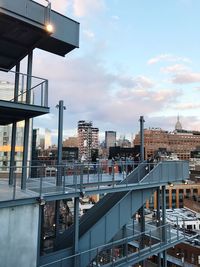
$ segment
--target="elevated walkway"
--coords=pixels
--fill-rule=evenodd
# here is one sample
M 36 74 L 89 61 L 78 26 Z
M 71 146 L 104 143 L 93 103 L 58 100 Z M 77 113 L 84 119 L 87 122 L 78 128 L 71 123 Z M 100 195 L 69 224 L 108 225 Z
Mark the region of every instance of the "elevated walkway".
M 27 189 L 20 192 L 20 180 L 15 176 L 14 185 L 9 187 L 9 193 L 12 199 L 5 201 L 5 194 L 0 206 L 7 206 L 24 205 L 27 203 L 39 203 L 41 206 L 42 200 L 44 202 L 53 200 L 66 199 L 70 197 L 79 197 L 84 192 L 88 195 L 96 193 L 97 194 L 108 192 L 105 196 L 84 215 L 81 218 L 79 224 L 79 240 L 78 244 L 80 253 L 78 255 L 81 264 L 76 266 L 88 266 L 102 250 L 102 248 L 109 248 L 110 243 L 127 223 L 137 211 L 146 201 L 159 186 L 174 182 L 180 183 L 184 180 L 188 179 L 189 165 L 187 161 L 168 161 L 159 163 L 153 166 L 146 163 L 142 163 L 136 168 L 119 183 L 119 176 L 115 174 L 104 176 L 98 175 L 102 172 L 97 165 L 98 172 L 96 178 L 94 173 L 85 174 L 80 170 L 84 168 L 83 166 L 66 175 L 65 171 L 69 169 L 67 166 L 58 166 L 53 170 L 63 168 L 58 172 L 64 174 L 61 186 L 56 186 L 56 172 L 54 177 L 45 177 L 45 172 L 49 168 L 42 166 L 33 167 L 37 178 L 32 177 L 27 180 Z M 72 262 L 78 256 L 73 254 L 73 249 L 74 225 L 67 230 L 57 238 L 56 247 L 57 251 L 40 257 L 40 261 L 39 266 L 57 267 L 62 262 L 69 267 L 74 266 Z M 166 246 L 159 237 L 159 231 L 154 233 L 154 238 L 150 237 L 154 242 L 156 237 L 160 245 L 152 243 L 151 250 L 146 247 L 140 252 L 140 256 L 145 258 L 152 253 L 158 252 L 163 250 L 182 240 L 181 233 L 172 243 L 168 242 Z M 121 263 L 129 258 L 130 263 L 138 260 L 138 250 L 132 256 L 128 253 L 124 259 L 120 259 Z M 128 242 L 133 242 L 129 238 Z M 133 244 L 137 244 L 137 239 Z M 173 239 L 171 234 L 171 240 Z
M 120 186 L 122 191 L 122 192 L 110 193 L 105 196 L 84 215 L 81 217 L 79 225 L 79 249 L 81 252 L 86 251 L 91 251 L 95 247 L 106 246 L 112 239 L 127 223 L 137 211 L 160 185 L 168 184 L 169 182 L 180 181 L 188 178 L 188 163 L 179 161 L 181 162 L 161 162 L 152 169 L 150 169 L 148 164 L 141 164 L 124 180 L 118 185 L 116 187 Z M 69 248 L 72 246 L 74 233 L 74 227 L 72 226 L 62 234 L 57 241 L 56 249 L 61 251 L 56 252 L 56 258 L 62 257 L 63 253 L 63 249 Z M 93 252 L 90 256 L 83 253 L 84 255 L 81 261 L 82 266 L 87 266 L 95 255 Z M 47 262 L 50 255 L 44 257 L 41 263 Z M 127 185 L 134 185 L 134 189 L 130 189 Z M 164 251 L 164 247 L 159 249 Z M 123 188 L 127 189 L 123 192 Z

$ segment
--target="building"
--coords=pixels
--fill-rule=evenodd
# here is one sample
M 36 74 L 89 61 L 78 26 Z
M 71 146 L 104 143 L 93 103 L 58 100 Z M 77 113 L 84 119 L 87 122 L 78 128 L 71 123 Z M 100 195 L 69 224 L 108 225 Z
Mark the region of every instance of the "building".
M 99 142 L 99 129 L 97 128 L 92 127 L 92 122 L 80 121 L 78 123 L 78 141 L 79 155 L 79 159 L 82 160 L 91 160 L 91 151 L 94 150 L 98 150 Z
M 110 147 L 114 147 L 116 144 L 116 132 L 114 131 L 105 131 L 105 148 L 109 149 Z
M 63 141 L 63 147 L 78 147 L 78 137 L 69 137 Z
M 3 171 L 8 171 L 7 167 L 10 165 L 11 142 L 12 132 L 12 127 L 11 125 L 7 125 L 5 126 L 1 126 L 0 129 L 0 168 L 1 166 L 0 172 Z M 22 162 L 23 150 L 23 140 L 24 124 L 23 122 L 19 122 L 17 125 L 16 136 L 15 156 L 15 165 L 18 167 L 20 167 Z
M 32 122 L 33 118 L 49 113 L 48 96 L 48 80 L 33 76 L 33 59 L 39 55 L 32 52 L 36 49 L 40 49 L 63 57 L 72 50 L 79 46 L 79 24 L 73 20 L 66 17 L 51 9 L 50 1 L 46 1 L 47 5 L 43 6 L 35 1 L 25 0 L 2 0 L 0 3 L 0 15 L 1 19 L 0 28 L 1 35 L 0 42 L 0 81 L 7 81 L 0 90 L 0 105 L 1 147 L 4 154 L 0 160 L 0 166 L 5 162 L 6 153 L 10 153 L 9 158 L 8 175 L 4 175 L 1 180 L 0 193 L 0 220 L 1 224 L 0 239 L 0 265 L 6 267 L 16 266 L 25 267 L 29 266 L 32 267 L 40 266 L 39 260 L 40 254 L 39 250 L 41 237 L 37 236 L 41 228 L 39 221 L 40 213 L 43 209 L 39 203 L 39 195 L 32 195 L 33 202 L 26 201 L 31 198 L 28 192 L 28 180 L 31 176 L 29 161 L 29 154 L 31 148 Z M 22 164 L 21 173 L 16 177 L 17 155 L 19 151 L 22 153 Z M 34 178 L 45 174 L 41 168 L 37 168 L 34 173 Z M 24 120 L 23 133 L 18 134 L 17 125 Z M 26 58 L 27 66 L 23 65 L 23 69 L 27 70 L 22 74 L 21 65 L 23 58 Z M 23 150 L 21 151 L 22 145 L 17 142 L 22 137 Z M 52 32 L 52 25 L 55 27 Z M 22 200 L 19 204 L 18 200 Z M 15 212 L 10 213 L 11 210 Z
M 45 139 L 44 144 L 44 148 L 47 149 L 50 147 L 51 147 L 52 144 L 51 139 L 51 131 L 49 129 L 45 129 L 45 134 L 44 141 Z
M 10 164 L 11 141 L 12 135 L 12 125 L 6 125 L 4 126 L 0 126 L 0 173 L 3 172 L 8 172 L 8 168 L 7 168 Z M 18 122 L 17 124 L 16 137 L 15 158 L 16 166 L 21 166 L 23 149 L 23 139 L 24 123 L 22 122 Z M 14 84 L 8 81 L 0 81 L 0 98 L 4 100 L 12 100 L 14 96 L 13 93 Z M 10 78 L 11 77 L 6 78 L 9 80 Z
M 0 0 L 0 30 L 1 34 L 0 43 L 0 68 L 7 69 L 7 73 L 13 73 L 12 68 L 16 67 L 14 73 L 15 84 L 13 101 L 4 100 L 0 99 L 0 126 L 12 124 L 11 158 L 10 162 L 14 165 L 16 141 L 16 124 L 24 119 L 22 174 L 18 177 L 15 176 L 15 169 L 9 167 L 9 180 L 5 177 L 1 180 L 0 193 L 0 264 L 4 267 L 14 266 L 19 267 L 50 267 L 64 266 L 71 267 L 102 266 L 102 262 L 109 265 L 132 266 L 137 265 L 156 254 L 162 256 L 162 267 L 167 267 L 167 249 L 182 241 L 176 233 L 171 240 L 169 235 L 165 235 L 167 228 L 165 217 L 166 185 L 170 182 L 180 182 L 189 176 L 189 165 L 187 161 L 160 162 L 149 172 L 146 164 L 140 164 L 129 174 L 124 179 L 120 185 L 112 183 L 114 176 L 114 172 L 109 177 L 103 173 L 101 165 L 93 164 L 77 164 L 46 166 L 34 166 L 33 177 L 28 165 L 29 136 L 29 128 L 31 119 L 49 113 L 48 98 L 48 81 L 43 78 L 37 78 L 32 74 L 33 50 L 38 48 L 57 55 L 64 56 L 72 50 L 79 46 L 79 24 L 75 21 L 66 17 L 51 9 L 50 1 L 46 1 L 46 6 L 40 5 L 36 1 L 24 0 Z M 143 241 L 145 228 L 144 205 L 146 200 L 161 186 L 162 221 L 158 218 L 162 228 L 158 227 L 152 232 L 146 232 L 145 236 L 149 237 L 148 248 Z M 89 196 L 94 195 L 94 191 L 98 194 L 105 195 L 89 210 L 83 216 L 79 218 L 79 204 L 85 193 Z M 138 230 L 134 236 L 125 231 L 126 224 L 138 213 L 140 222 Z M 92 126 L 88 129 L 83 127 L 90 135 L 83 141 L 87 146 L 96 148 L 97 138 L 92 139 L 92 134 L 96 136 L 98 132 L 97 128 L 92 132 Z M 20 75 L 20 61 L 26 56 L 28 64 L 26 74 Z M 26 97 L 22 99 L 19 90 L 19 79 L 26 78 L 25 87 L 23 93 Z M 136 245 L 137 251 L 128 251 L 128 244 L 131 240 Z M 68 205 L 73 197 L 73 211 Z M 122 240 L 117 239 L 119 233 L 123 233 Z M 33 92 L 35 88 L 39 95 L 39 99 Z M 35 133 L 33 145 L 37 143 Z M 31 80 L 37 80 L 33 87 Z M 93 169 L 97 170 L 95 179 Z M 154 246 L 155 237 L 158 243 Z M 33 55 L 39 57 L 39 53 Z M 83 126 L 83 121 L 79 124 Z
M 175 127 L 175 131 L 171 132 L 166 131 L 159 128 L 155 128 L 147 129 L 144 130 L 144 139 L 145 155 L 146 159 L 148 155 L 152 155 L 153 156 L 160 150 L 177 154 L 178 159 L 187 160 L 190 158 L 190 153 L 198 147 L 200 146 L 200 132 L 196 131 L 189 131 L 181 129 L 182 127 L 180 123 L 179 118 L 178 120 Z M 140 135 L 138 132 L 135 136 L 134 142 L 133 140 L 134 145 L 139 145 L 140 143 Z
M 123 137 L 121 136 L 117 141 L 116 143 L 118 144 L 116 145 L 124 148 L 130 148 L 131 146 L 131 142 L 127 139 L 126 139 L 124 135 Z
M 192 183 L 183 183 L 185 182 L 184 180 L 182 184 L 171 184 L 166 187 L 166 208 L 169 209 L 179 208 L 183 208 L 186 203 L 190 203 L 186 205 L 188 206 L 191 202 L 190 199 L 194 200 L 194 199 L 198 200 L 200 197 L 200 184 Z M 157 209 L 157 194 L 155 191 L 154 193 L 151 197 L 147 202 L 146 207 L 152 209 Z M 198 202 L 195 203 L 198 204 Z

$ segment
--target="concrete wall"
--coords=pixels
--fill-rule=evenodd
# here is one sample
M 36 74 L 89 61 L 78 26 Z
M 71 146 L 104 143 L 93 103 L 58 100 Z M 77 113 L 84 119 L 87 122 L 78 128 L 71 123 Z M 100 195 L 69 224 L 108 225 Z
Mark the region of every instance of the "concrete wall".
M 11 266 L 20 267 L 36 267 L 37 255 L 38 233 L 39 205 L 26 205 L 8 208 L 4 208 L 0 209 L 0 266 L 5 267 L 13 267 Z

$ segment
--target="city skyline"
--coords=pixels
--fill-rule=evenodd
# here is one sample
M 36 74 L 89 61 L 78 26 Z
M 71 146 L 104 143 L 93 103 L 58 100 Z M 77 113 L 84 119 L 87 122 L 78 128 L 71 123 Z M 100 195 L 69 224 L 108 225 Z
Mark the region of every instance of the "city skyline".
M 148 1 L 126 1 L 126 5 L 117 0 L 106 1 L 100 0 L 89 0 L 85 1 L 75 0 L 62 0 L 58 1 L 52 0 L 52 8 L 57 10 L 81 23 L 80 36 L 80 48 L 70 54 L 65 58 L 56 57 L 40 51 L 34 52 L 41 55 L 35 59 L 34 75 L 39 74 L 49 79 L 51 113 L 45 116 L 43 120 L 37 119 L 34 123 L 36 127 L 52 128 L 52 135 L 56 135 L 57 119 L 57 112 L 55 106 L 62 98 L 67 108 L 64 114 L 64 136 L 73 136 L 76 132 L 76 124 L 78 120 L 91 120 L 100 128 L 101 134 L 110 129 L 129 138 L 139 130 L 139 118 L 142 114 L 145 119 L 145 127 L 158 127 L 173 131 L 178 115 L 184 128 L 188 130 L 200 130 L 198 111 L 200 111 L 200 104 L 193 101 L 198 98 L 200 77 L 198 58 L 199 53 L 197 45 L 199 41 L 198 28 L 200 2 L 196 1 L 179 0 L 164 2 L 156 1 L 152 4 Z M 44 4 L 46 1 L 36 1 Z M 51 60 L 55 64 L 48 64 Z

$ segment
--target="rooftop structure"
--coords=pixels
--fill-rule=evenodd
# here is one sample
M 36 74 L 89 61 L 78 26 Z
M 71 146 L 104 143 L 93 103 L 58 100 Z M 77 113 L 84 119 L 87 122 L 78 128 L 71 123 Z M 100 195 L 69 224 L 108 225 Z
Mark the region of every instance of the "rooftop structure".
M 31 165 L 28 161 L 30 119 L 49 112 L 48 99 L 48 81 L 32 75 L 33 49 L 38 48 L 63 56 L 78 46 L 79 32 L 79 23 L 51 10 L 50 5 L 42 6 L 31 0 L 1 0 L 0 5 L 0 30 L 1 34 L 0 45 L 0 66 L 3 70 L 2 74 L 13 78 L 13 95 L 11 100 L 0 100 L 0 125 L 12 124 L 11 151 L 9 170 L 9 176 L 0 180 L 0 261 L 2 266 L 7 267 L 15 266 L 20 267 L 55 267 L 62 266 L 73 267 L 100 266 L 104 265 L 109 266 L 125 266 L 139 263 L 156 254 L 163 258 L 161 266 L 161 260 L 159 266 L 167 267 L 167 259 L 166 250 L 185 239 L 184 234 L 179 234 L 179 230 L 171 231 L 170 225 L 166 224 L 166 195 L 165 188 L 168 183 L 181 182 L 189 177 L 188 161 L 164 161 L 152 164 L 143 161 L 139 163 L 128 174 L 126 166 L 121 166 L 124 171 L 116 174 L 117 167 L 114 162 L 107 162 L 76 164 L 59 162 L 61 165 L 49 165 L 45 164 Z M 157 190 L 159 204 L 162 209 L 162 222 L 158 211 L 157 216 L 160 226 L 152 232 L 145 228 L 144 207 L 145 201 Z M 16 123 L 24 120 L 23 155 L 21 173 L 16 172 L 15 158 L 16 138 Z M 79 217 L 79 201 L 86 194 L 90 196 L 96 194 L 106 195 L 81 217 Z M 139 216 L 139 231 L 128 235 L 124 230 L 127 223 L 134 217 L 137 212 Z M 28 66 L 26 74 L 20 73 L 20 61 L 27 55 Z M 134 251 L 127 249 L 129 242 L 137 242 L 138 248 Z M 73 214 L 68 203 L 73 197 Z M 51 23 L 54 31 L 47 31 L 47 26 Z M 91 133 L 98 134 L 98 128 L 90 129 Z M 121 255 L 114 253 L 123 247 Z M 80 122 L 80 127 L 84 130 L 84 122 Z M 117 238 L 119 233 L 123 233 L 122 239 Z M 15 67 L 15 71 L 10 71 L 11 67 Z M 98 142 L 96 137 L 94 145 Z M 93 143 L 89 141 L 89 145 L 93 145 Z
M 175 125 L 175 130 L 178 130 L 176 131 L 181 130 L 182 130 L 182 126 L 180 122 L 179 115 L 177 118 L 177 121 Z
M 114 147 L 116 144 L 116 132 L 114 131 L 106 131 L 105 134 L 105 146 L 108 150 L 109 148 L 110 147 Z
M 146 159 L 148 155 L 150 155 L 154 156 L 159 150 L 162 151 L 171 152 L 176 153 L 179 159 L 188 160 L 190 157 L 190 153 L 198 147 L 200 146 L 200 132 L 195 131 L 179 130 L 177 129 L 176 131 L 172 132 L 165 131 L 159 128 L 153 128 L 149 129 L 145 129 L 144 132 L 144 143 Z M 134 141 L 134 145 L 139 145 L 140 143 L 140 134 L 138 133 L 135 137 Z
M 90 161 L 92 156 L 92 150 L 98 150 L 99 144 L 99 129 L 93 127 L 92 122 L 80 121 L 78 123 L 78 141 L 79 155 L 79 159 L 81 160 L 85 160 Z

